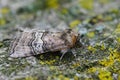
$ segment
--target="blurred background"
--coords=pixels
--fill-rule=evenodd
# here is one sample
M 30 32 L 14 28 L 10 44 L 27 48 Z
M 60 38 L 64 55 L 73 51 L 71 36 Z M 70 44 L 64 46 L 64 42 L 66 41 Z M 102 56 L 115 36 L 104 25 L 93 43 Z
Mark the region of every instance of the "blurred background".
M 119 53 L 120 41 L 120 0 L 0 0 L 0 80 L 7 80 L 11 79 L 16 80 L 95 80 L 120 80 L 120 69 L 119 64 L 120 66 L 120 51 Z M 38 56 L 38 58 L 34 57 L 27 58 L 21 59 L 12 59 L 8 57 L 9 53 L 8 52 L 8 48 L 10 43 L 9 39 L 13 39 L 13 37 L 17 36 L 18 29 L 34 29 L 57 30 L 63 30 L 67 28 L 70 28 L 77 32 L 81 34 L 81 41 L 85 47 L 84 49 L 78 48 L 77 52 L 77 56 L 76 58 L 70 57 L 68 59 L 68 56 L 73 56 L 69 54 L 68 55 L 66 54 L 64 59 L 62 60 L 64 61 L 59 61 L 59 55 L 54 56 L 51 54 L 49 54 Z
M 118 0 L 75 0 L 77 1 L 71 0 L 61 0 L 63 1 L 57 0 L 18 0 L 0 0 L 0 29 L 5 28 L 10 31 L 12 29 L 18 28 L 19 27 L 28 28 L 33 29 L 31 28 L 48 29 L 62 29 L 71 28 L 76 30 L 79 31 L 79 28 L 83 27 L 82 28 L 80 32 L 82 31 L 83 34 L 86 33 L 86 32 L 89 27 L 97 23 L 101 22 L 105 22 L 116 21 L 116 23 L 118 23 L 116 19 L 117 18 L 118 20 L 119 15 L 119 11 L 120 5 L 119 7 L 120 1 Z M 84 27 L 83 26 L 87 26 L 87 29 Z M 80 26 L 81 24 L 82 26 Z

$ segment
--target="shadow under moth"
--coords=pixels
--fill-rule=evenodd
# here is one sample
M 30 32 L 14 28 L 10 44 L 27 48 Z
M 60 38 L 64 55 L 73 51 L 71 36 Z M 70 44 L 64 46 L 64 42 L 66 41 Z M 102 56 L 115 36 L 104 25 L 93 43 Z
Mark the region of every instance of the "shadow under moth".
M 51 52 L 60 51 L 64 54 L 61 56 L 61 60 L 63 56 L 67 51 L 71 49 L 72 51 L 72 47 L 73 49 L 77 41 L 78 37 L 79 34 L 75 32 L 70 29 L 66 29 L 66 30 L 55 32 L 43 30 L 37 30 L 23 31 L 18 38 L 14 39 L 14 41 L 12 41 L 10 48 L 10 57 L 16 58 L 21 57 L 25 57 L 35 55 L 42 54 L 47 52 Z

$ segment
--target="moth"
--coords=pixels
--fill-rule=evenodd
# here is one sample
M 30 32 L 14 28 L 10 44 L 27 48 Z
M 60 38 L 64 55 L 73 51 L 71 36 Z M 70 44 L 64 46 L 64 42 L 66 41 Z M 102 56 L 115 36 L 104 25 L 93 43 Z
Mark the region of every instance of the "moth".
M 60 57 L 62 58 L 65 53 L 69 50 L 73 48 L 74 48 L 75 44 L 77 43 L 78 37 L 79 34 L 75 32 L 70 29 L 66 29 L 66 30 L 55 32 L 43 30 L 35 30 L 27 31 L 23 31 L 19 37 L 14 40 L 11 44 L 10 49 L 10 57 L 16 58 L 21 57 L 25 57 L 35 55 L 42 54 L 47 52 L 51 52 L 60 51 L 64 54 Z

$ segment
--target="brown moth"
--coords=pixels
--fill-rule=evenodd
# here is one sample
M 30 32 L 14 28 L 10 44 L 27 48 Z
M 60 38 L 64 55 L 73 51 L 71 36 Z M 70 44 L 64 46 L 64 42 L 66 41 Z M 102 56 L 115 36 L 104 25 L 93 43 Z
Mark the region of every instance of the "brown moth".
M 78 33 L 75 32 L 70 29 L 66 29 L 66 30 L 59 32 L 43 31 L 39 30 L 23 31 L 20 36 L 21 37 L 16 38 L 12 43 L 10 49 L 11 47 L 10 52 L 10 57 L 16 58 L 19 57 L 26 57 L 28 56 L 40 54 L 48 52 L 52 52 L 59 51 L 63 52 L 64 55 L 68 50 L 73 48 L 75 45 L 77 41 L 78 37 Z

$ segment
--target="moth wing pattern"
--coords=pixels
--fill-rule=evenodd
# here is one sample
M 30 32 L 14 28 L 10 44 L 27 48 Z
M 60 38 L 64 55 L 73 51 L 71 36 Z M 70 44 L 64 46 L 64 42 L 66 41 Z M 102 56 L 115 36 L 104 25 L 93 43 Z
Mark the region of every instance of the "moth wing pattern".
M 13 57 L 21 57 L 33 55 L 31 47 L 31 43 L 33 39 L 33 37 L 31 32 L 24 32 L 22 33 L 21 33 L 20 37 L 18 37 L 12 42 L 10 48 L 11 46 L 10 51 L 10 56 Z
M 11 48 L 10 56 L 13 57 L 17 58 L 18 57 L 26 57 L 28 56 L 40 54 L 52 51 L 52 52 L 56 51 L 60 51 L 64 49 L 68 49 L 72 47 L 73 47 L 74 43 L 75 45 L 77 35 L 72 32 L 73 31 L 66 30 L 62 32 L 56 32 L 44 31 L 38 30 L 34 30 L 32 31 L 26 31 L 22 32 L 21 36 L 13 41 Z

